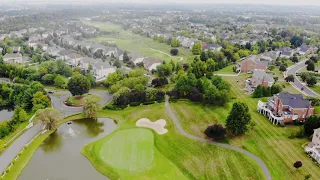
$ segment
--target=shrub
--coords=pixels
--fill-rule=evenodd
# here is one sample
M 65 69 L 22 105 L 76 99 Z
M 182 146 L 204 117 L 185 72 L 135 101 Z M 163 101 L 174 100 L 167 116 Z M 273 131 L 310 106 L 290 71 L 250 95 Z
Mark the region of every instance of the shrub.
M 154 101 L 146 101 L 148 102 L 143 102 L 143 105 L 147 105 L 154 104 L 156 102 Z
M 139 102 L 132 102 L 131 101 L 130 106 L 132 106 L 132 107 L 141 105 L 141 103 Z
M 285 127 L 285 124 L 284 123 L 280 123 L 280 127 Z
M 226 132 L 226 129 L 220 124 L 216 124 L 212 126 L 208 126 L 204 133 L 209 137 L 214 139 L 215 140 L 219 140 L 223 139 Z

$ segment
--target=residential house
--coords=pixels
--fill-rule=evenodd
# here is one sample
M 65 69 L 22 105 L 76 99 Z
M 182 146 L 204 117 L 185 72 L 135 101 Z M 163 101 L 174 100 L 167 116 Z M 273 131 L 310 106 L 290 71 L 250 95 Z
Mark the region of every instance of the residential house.
M 22 57 L 23 56 L 19 53 L 11 54 L 9 54 L 8 53 L 3 56 L 3 61 L 6 63 L 21 63 L 23 62 Z
M 96 63 L 92 65 L 92 70 L 93 74 L 96 79 L 97 80 L 101 80 L 107 78 L 109 74 L 116 72 L 116 68 L 111 66 L 109 63 L 110 62 L 98 62 L 100 63 Z
M 60 55 L 58 53 L 63 50 L 60 48 L 54 47 L 50 47 L 46 49 L 45 53 L 46 53 L 52 56 L 57 57 Z
M 273 77 L 265 72 L 266 71 L 258 70 L 254 70 L 252 76 L 250 83 L 251 86 L 255 88 L 259 85 L 261 85 L 265 87 L 271 87 L 274 83 L 275 82 Z
M 314 129 L 313 138 L 312 136 L 312 141 L 304 148 L 307 154 L 311 156 L 314 159 L 320 164 L 320 128 L 316 129 Z
M 20 49 L 22 49 L 18 46 L 13 46 L 12 49 L 13 53 L 20 53 Z
M 206 49 L 209 49 L 213 51 L 217 51 L 215 50 L 220 51 L 222 48 L 223 47 L 217 44 L 207 44 Z
M 0 53 L 2 56 L 3 49 L 4 48 L 0 47 Z
M 162 64 L 163 62 L 164 61 L 160 59 L 156 59 L 149 57 L 148 57 L 144 59 L 143 62 L 145 69 L 149 71 L 156 70 L 156 67 Z
M 61 59 L 66 61 L 67 59 L 68 61 L 68 55 L 72 53 L 72 51 L 64 49 L 58 52 L 58 54 L 57 59 Z
M 302 45 L 296 49 L 298 50 L 298 51 L 300 55 L 313 54 L 317 53 L 318 49 L 316 46 Z
M 80 60 L 80 64 L 79 66 L 83 71 L 87 71 L 92 70 L 94 63 L 95 64 L 104 62 L 101 60 L 103 59 L 95 59 L 87 57 L 85 57 Z M 91 66 L 91 68 L 89 67 Z
M 80 65 L 80 61 L 83 57 L 80 55 L 75 53 L 71 53 L 71 54 L 66 55 L 66 59 L 64 60 L 66 60 L 68 65 L 69 65 L 73 68 L 78 66 Z
M 293 49 L 289 47 L 282 47 L 280 48 L 279 49 L 280 53 L 280 57 L 284 57 L 289 58 L 293 55 Z
M 291 94 L 287 92 L 282 92 L 269 99 L 267 103 L 264 103 L 260 101 L 258 103 L 258 111 L 269 117 L 269 120 L 272 120 L 276 124 L 289 122 L 290 123 L 291 123 L 296 120 L 301 121 L 303 121 L 314 114 L 314 107 L 312 107 L 311 102 L 308 100 L 304 99 L 302 94 Z
M 280 52 L 278 51 L 270 51 L 266 52 L 265 51 L 262 55 L 261 53 L 260 60 L 261 61 L 267 61 L 268 63 L 269 64 L 270 64 L 274 61 L 280 56 Z
M 253 55 L 246 58 L 242 61 L 239 63 L 237 63 L 237 71 L 240 72 L 247 72 L 245 73 L 252 72 L 254 70 L 261 70 L 265 71 L 266 70 L 268 66 L 268 62 L 264 61 L 260 61 L 260 60 L 259 56 L 255 55 Z

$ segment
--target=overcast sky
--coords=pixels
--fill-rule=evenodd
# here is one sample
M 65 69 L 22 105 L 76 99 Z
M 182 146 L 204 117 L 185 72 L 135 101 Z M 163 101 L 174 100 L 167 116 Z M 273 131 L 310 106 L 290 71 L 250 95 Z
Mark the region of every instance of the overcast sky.
M 151 3 L 149 2 L 156 3 L 168 3 L 172 2 L 179 3 L 200 3 L 231 4 L 270 4 L 291 5 L 320 5 L 320 0 L 0 0 L 0 2 L 4 3 L 11 2 L 42 2 L 40 3 L 49 2 L 62 2 L 66 3 L 68 2 L 72 3 L 76 2 L 81 3 L 87 3 L 102 2 L 106 3 L 109 2 L 120 2 L 141 3 Z

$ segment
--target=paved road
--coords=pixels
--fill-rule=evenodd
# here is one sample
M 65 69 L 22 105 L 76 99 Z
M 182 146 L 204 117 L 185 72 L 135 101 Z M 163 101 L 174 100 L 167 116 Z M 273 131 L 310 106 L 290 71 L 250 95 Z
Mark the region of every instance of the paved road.
M 307 96 L 317 96 L 319 97 L 320 95 L 312 90 L 306 86 L 297 78 L 296 73 L 297 72 L 302 68 L 306 66 L 305 64 L 306 60 L 304 60 L 290 67 L 286 73 L 288 77 L 288 75 L 293 75 L 295 78 L 294 82 L 293 82 L 290 84 L 303 94 Z M 303 86 L 304 90 L 302 91 L 301 89 Z
M 29 129 L 24 133 L 9 146 L 8 149 L 6 149 L 0 157 L 0 174 L 5 170 L 16 156 L 25 145 L 39 132 L 40 132 L 41 128 L 40 124 L 36 124 L 31 128 Z
M 168 97 L 166 97 L 166 99 L 165 103 L 166 109 L 169 115 L 175 124 L 175 125 L 180 133 L 185 136 L 191 139 L 204 142 L 218 146 L 236 151 L 244 154 L 250 157 L 256 161 L 260 166 L 262 169 L 265 176 L 267 180 L 272 180 L 271 175 L 265 163 L 258 157 L 248 151 L 245 150 L 238 147 L 232 146 L 227 144 L 219 143 L 209 140 L 199 137 L 191 135 L 184 131 L 180 123 L 180 122 L 174 114 L 170 106 Z
M 14 141 L 3 153 L 0 157 L 0 174 L 4 171 L 20 151 L 33 137 L 41 131 L 41 127 L 40 122 L 29 129 Z M 82 112 L 82 107 L 75 108 L 66 106 L 62 103 L 67 97 L 71 96 L 71 93 L 66 91 L 53 91 L 56 93 L 62 95 L 57 97 L 52 94 L 49 95 L 52 101 L 52 107 L 62 112 L 64 117 L 65 116 L 80 112 Z M 104 105 L 108 103 L 112 100 L 112 95 L 109 94 L 105 91 L 98 91 L 94 90 L 89 92 L 89 93 L 94 94 L 101 96 L 101 105 Z

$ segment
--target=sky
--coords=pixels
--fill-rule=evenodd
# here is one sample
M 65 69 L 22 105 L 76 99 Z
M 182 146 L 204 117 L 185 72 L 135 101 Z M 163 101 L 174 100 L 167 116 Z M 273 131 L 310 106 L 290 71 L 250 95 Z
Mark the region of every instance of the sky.
M 294 5 L 315 5 L 320 6 L 320 0 L 0 0 L 0 3 L 17 2 L 25 2 L 23 3 L 29 2 L 33 3 L 34 2 L 38 3 L 53 2 L 61 2 L 66 3 L 68 2 L 73 3 L 77 2 L 78 3 L 88 3 L 101 2 L 108 3 L 106 2 L 111 2 L 138 3 L 173 3 L 171 2 L 178 3 L 202 3 L 223 4 L 263 4 Z

